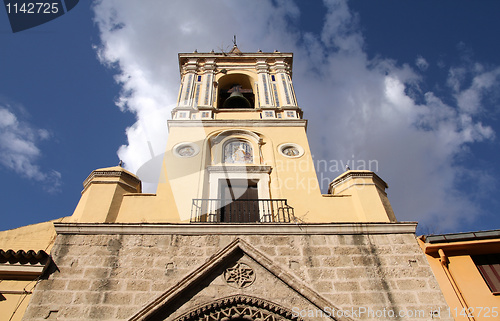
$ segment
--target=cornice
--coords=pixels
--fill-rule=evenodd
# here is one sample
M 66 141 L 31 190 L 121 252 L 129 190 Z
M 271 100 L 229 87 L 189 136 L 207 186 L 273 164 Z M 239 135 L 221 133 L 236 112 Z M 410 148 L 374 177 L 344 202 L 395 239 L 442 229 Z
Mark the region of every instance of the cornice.
M 136 184 L 140 184 L 141 182 L 138 178 L 131 174 L 123 170 L 95 170 L 84 180 L 83 185 L 85 190 L 86 189 L 90 182 L 96 178 L 99 177 L 117 177 L 122 178 L 126 180 L 129 180 Z
M 261 166 L 259 165 L 250 165 L 246 166 L 242 165 L 221 165 L 219 166 L 209 166 L 207 167 L 207 171 L 211 173 L 216 172 L 221 172 L 225 173 L 236 172 L 259 173 L 271 173 L 273 167 L 264 165 Z
M 386 222 L 372 223 L 236 223 L 238 224 L 230 223 L 60 223 L 54 223 L 57 234 L 103 235 L 111 234 L 126 235 L 239 235 L 351 235 L 374 234 L 414 234 L 417 226 L 417 222 L 404 222 L 390 223 Z
M 247 120 L 231 120 L 168 120 L 167 122 L 169 130 L 172 127 L 303 127 L 307 128 L 307 120 L 302 119 L 282 120 L 276 120 L 272 119 L 268 120 L 255 119 Z
M 371 171 L 367 171 L 349 170 L 333 180 L 329 185 L 328 192 L 330 195 L 333 189 L 345 182 L 352 179 L 357 178 L 372 178 L 375 184 L 381 191 L 385 192 L 383 189 L 388 188 L 388 184 L 383 180 L 375 173 Z M 367 184 L 361 184 L 364 185 L 369 185 Z

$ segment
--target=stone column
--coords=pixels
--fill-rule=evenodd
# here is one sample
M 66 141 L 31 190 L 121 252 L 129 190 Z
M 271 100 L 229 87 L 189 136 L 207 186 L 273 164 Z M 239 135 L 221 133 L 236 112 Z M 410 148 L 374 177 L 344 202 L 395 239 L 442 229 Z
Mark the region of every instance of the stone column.
M 275 64 L 276 76 L 276 81 L 278 85 L 283 107 L 298 107 L 296 102 L 292 84 L 291 83 L 291 79 L 289 73 L 289 66 L 284 61 L 284 59 L 277 59 Z
M 193 58 L 188 60 L 188 62 L 183 65 L 182 70 L 183 68 L 183 73 L 180 92 L 178 100 L 178 107 L 184 107 L 191 106 L 193 102 L 194 86 L 195 79 L 197 70 L 197 59 Z
M 206 59 L 203 69 L 204 73 L 203 77 L 201 93 L 200 97 L 199 106 L 208 107 L 213 107 L 213 103 L 214 85 L 213 86 L 215 67 L 216 69 L 215 59 L 211 58 L 212 59 Z
M 258 74 L 258 86 L 260 105 L 262 107 L 270 107 L 274 106 L 271 94 L 271 89 L 269 81 L 269 67 L 267 63 L 265 58 L 257 58 L 256 67 Z

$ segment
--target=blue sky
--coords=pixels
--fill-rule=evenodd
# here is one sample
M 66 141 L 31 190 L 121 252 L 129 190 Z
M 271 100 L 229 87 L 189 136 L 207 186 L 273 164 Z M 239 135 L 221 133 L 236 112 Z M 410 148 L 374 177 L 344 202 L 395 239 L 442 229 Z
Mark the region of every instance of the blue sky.
M 315 160 L 325 160 L 331 165 L 349 161 L 352 169 L 369 160 L 377 160 L 377 173 L 389 183 L 388 195 L 399 221 L 421 221 L 419 232 L 438 233 L 500 228 L 498 181 L 500 75 L 498 1 L 318 1 L 151 1 L 146 3 L 137 1 L 108 0 L 93 2 L 81 1 L 74 9 L 59 18 L 38 27 L 12 34 L 5 11 L 0 12 L 0 161 L 2 230 L 71 215 L 79 199 L 83 181 L 93 169 L 117 165 L 122 158 L 128 169 L 135 171 L 151 158 L 148 142 L 152 144 L 155 155 L 162 154 L 168 133 L 165 124 L 176 97 L 179 83 L 177 53 L 226 49 L 230 46 L 233 34 L 237 34 L 240 50 L 248 52 L 278 50 L 295 54 L 293 79 L 299 102 L 309 123 L 308 133 Z M 323 186 L 339 174 L 330 166 L 318 174 Z M 154 190 L 153 184 L 146 184 L 146 189 Z

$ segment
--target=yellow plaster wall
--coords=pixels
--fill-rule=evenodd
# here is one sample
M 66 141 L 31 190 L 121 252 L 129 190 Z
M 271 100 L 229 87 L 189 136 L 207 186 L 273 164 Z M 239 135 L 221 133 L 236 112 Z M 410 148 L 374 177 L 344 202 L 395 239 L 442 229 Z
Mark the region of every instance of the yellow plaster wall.
M 27 293 L 19 294 L 0 294 L 0 321 L 20 321 L 23 316 L 28 304 L 31 297 L 31 291 L 34 287 L 36 283 L 35 281 L 28 281 L 6 280 L 0 280 L 0 292 L 5 291 L 17 291 L 22 292 L 26 289 Z
M 121 222 L 184 222 L 190 220 L 192 200 L 196 198 L 208 198 L 209 182 L 206 166 L 213 164 L 208 138 L 230 129 L 251 131 L 257 133 L 265 143 L 262 147 L 263 164 L 256 159 L 255 164 L 272 166 L 270 177 L 270 196 L 275 199 L 283 198 L 288 200 L 288 204 L 294 208 L 296 217 L 302 222 L 389 222 L 390 218 L 382 199 L 383 193 L 375 187 L 372 180 L 360 178 L 356 188 L 348 188 L 339 195 L 324 197 L 321 193 L 317 179 L 304 127 L 177 127 L 171 127 L 163 165 L 164 169 L 156 195 L 127 194 L 123 199 L 116 221 Z M 201 150 L 195 157 L 183 158 L 175 156 L 172 151 L 176 144 L 183 142 L 194 142 Z M 284 143 L 296 143 L 305 149 L 304 155 L 298 158 L 288 158 L 279 153 L 278 146 Z M 353 184 L 352 180 L 346 184 Z
M 53 222 L 61 222 L 68 221 L 69 217 L 66 217 L 55 220 L 36 224 L 25 226 L 10 230 L 0 232 L 0 249 L 7 250 L 11 249 L 15 251 L 22 250 L 26 251 L 31 250 L 36 250 L 34 251 L 42 250 L 49 252 L 52 247 L 56 235 Z

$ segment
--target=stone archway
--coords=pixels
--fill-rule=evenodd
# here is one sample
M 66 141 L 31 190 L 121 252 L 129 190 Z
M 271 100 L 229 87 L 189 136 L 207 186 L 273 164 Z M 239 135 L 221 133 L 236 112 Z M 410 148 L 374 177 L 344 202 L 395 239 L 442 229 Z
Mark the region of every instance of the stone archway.
M 241 320 L 249 321 L 253 320 L 257 321 L 276 321 L 280 320 L 301 321 L 303 320 L 290 310 L 269 301 L 250 296 L 240 295 L 236 295 L 216 300 L 198 307 L 190 311 L 175 319 L 175 321 L 243 321 Z

